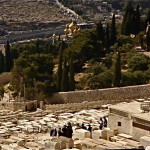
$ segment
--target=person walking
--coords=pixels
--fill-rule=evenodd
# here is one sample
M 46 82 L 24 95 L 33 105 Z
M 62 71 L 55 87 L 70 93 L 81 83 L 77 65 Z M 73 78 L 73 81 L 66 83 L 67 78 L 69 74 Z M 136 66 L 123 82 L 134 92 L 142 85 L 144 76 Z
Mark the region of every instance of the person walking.
M 84 123 L 82 123 L 81 128 L 82 129 L 83 129 L 87 130 L 86 125 L 85 127 Z
M 89 124 L 87 128 L 87 129 L 90 133 L 90 137 L 92 138 L 92 126 Z
M 75 129 L 75 130 L 80 129 L 81 129 L 81 127 L 79 123 L 77 123 L 77 125 Z
M 69 121 L 67 128 L 67 136 L 68 138 L 72 138 L 73 132 L 72 126 L 70 122 Z
M 104 115 L 103 119 L 104 123 L 104 127 L 107 127 L 108 122 L 106 117 Z
M 62 134 L 63 136 L 62 131 L 60 127 L 58 130 L 58 137 L 62 136 Z
M 67 136 L 67 128 L 65 124 L 62 129 L 62 136 L 68 137 Z
M 97 122 L 100 124 L 99 129 L 102 130 L 103 128 L 104 123 L 102 118 L 99 119 L 101 120 Z

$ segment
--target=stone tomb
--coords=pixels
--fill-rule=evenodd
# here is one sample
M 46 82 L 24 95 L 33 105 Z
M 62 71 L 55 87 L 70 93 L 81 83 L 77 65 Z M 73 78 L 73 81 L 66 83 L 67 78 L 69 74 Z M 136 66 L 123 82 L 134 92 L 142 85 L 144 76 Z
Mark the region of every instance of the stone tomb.
M 84 129 L 79 129 L 75 130 L 75 132 L 74 137 L 77 138 L 82 139 L 86 138 L 90 138 L 90 132 Z

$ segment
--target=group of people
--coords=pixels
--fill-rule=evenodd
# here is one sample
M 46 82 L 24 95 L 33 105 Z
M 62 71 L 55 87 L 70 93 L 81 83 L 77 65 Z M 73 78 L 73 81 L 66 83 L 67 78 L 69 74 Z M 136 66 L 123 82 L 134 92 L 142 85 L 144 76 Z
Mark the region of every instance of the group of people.
M 97 122 L 101 125 L 99 125 L 99 129 L 101 130 L 105 127 L 107 127 L 108 122 L 106 117 L 102 117 L 104 118 L 99 118 L 101 119 Z
M 50 136 L 58 136 L 58 137 L 62 136 L 70 138 L 72 138 L 73 132 L 72 126 L 70 122 L 69 121 L 68 125 L 64 125 L 63 127 L 58 129 L 58 130 L 55 128 L 50 130 Z M 84 122 L 83 124 L 82 122 L 81 126 L 78 122 L 76 129 L 75 127 L 75 130 L 79 129 L 83 129 L 88 130 L 91 134 L 92 137 L 92 130 L 93 130 L 91 125 L 89 124 L 85 126 Z M 108 122 L 106 117 L 102 117 L 104 118 L 100 118 L 99 122 L 98 120 L 99 125 L 99 129 L 101 130 L 105 127 L 107 127 Z
M 50 136 L 58 136 L 58 137 L 62 136 L 70 138 L 72 138 L 73 132 L 72 126 L 70 122 L 69 121 L 68 125 L 64 125 L 63 128 L 59 128 L 58 131 L 55 127 L 55 129 L 51 129 L 50 132 Z

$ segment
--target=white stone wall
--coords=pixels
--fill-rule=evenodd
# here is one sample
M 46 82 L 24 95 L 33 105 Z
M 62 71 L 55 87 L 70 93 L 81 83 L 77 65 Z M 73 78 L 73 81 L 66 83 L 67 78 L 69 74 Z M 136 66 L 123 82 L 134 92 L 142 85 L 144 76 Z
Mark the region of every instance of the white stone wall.
M 132 135 L 134 140 L 140 141 L 140 139 L 143 135 L 144 136 L 150 135 L 150 131 L 149 131 L 135 127 L 133 127 L 133 135 Z
M 66 111 L 64 110 L 71 111 L 79 111 L 85 109 L 94 109 L 99 108 L 103 105 L 110 104 L 115 104 L 121 102 L 126 102 L 124 101 L 128 102 L 132 101 L 128 99 L 126 100 L 106 100 L 94 101 L 88 102 L 88 101 L 80 103 L 81 102 L 77 103 L 73 103 L 61 104 L 50 105 L 46 105 L 45 108 L 46 110 L 57 111 L 61 110 L 62 112 L 62 110 Z
M 93 90 L 89 90 L 68 92 L 64 92 L 56 93 L 52 96 L 51 100 L 59 100 L 64 103 L 80 103 L 85 101 L 89 101 L 89 102 L 93 101 L 110 100 L 118 100 L 119 103 L 119 100 L 132 99 L 139 98 L 150 97 L 150 85 L 148 84 L 145 85 L 131 86 L 126 87 L 112 88 L 103 89 Z
M 115 114 L 109 113 L 108 117 L 109 123 L 108 121 L 109 127 L 111 130 L 119 129 L 118 130 L 119 133 L 124 133 L 132 136 L 132 129 L 133 131 L 132 123 L 133 119 L 132 121 L 130 118 L 120 116 Z M 121 122 L 121 126 L 118 126 L 118 122 Z

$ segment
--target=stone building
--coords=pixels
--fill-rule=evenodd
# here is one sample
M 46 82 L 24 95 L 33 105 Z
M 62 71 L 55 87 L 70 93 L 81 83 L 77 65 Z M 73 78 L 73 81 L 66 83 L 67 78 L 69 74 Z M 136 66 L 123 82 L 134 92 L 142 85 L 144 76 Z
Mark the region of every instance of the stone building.
M 124 133 L 132 136 L 132 139 L 139 141 L 141 137 L 150 135 L 150 112 L 143 112 L 143 110 L 141 110 L 141 103 L 136 101 L 129 103 L 122 103 L 115 105 L 110 106 L 109 109 L 109 116 L 108 114 L 109 122 L 109 126 L 111 130 L 117 129 L 119 133 Z

